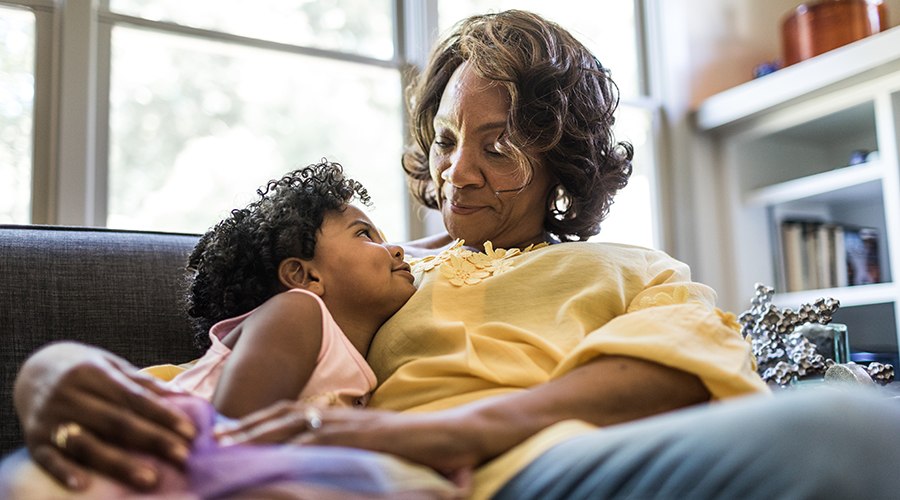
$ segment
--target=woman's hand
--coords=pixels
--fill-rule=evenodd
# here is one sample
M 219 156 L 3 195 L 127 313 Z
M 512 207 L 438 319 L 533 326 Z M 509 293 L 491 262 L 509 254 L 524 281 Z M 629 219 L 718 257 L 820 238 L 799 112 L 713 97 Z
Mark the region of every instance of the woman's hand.
M 162 388 L 154 381 L 137 373 L 137 369 L 126 361 L 101 349 L 75 343 L 57 343 L 39 350 L 28 359 L 21 369 L 15 382 L 14 401 L 23 428 L 26 444 L 33 459 L 57 480 L 72 490 L 86 489 L 90 480 L 89 470 L 100 472 L 139 489 L 151 489 L 157 482 L 158 472 L 149 462 L 136 456 L 134 451 L 153 455 L 180 466 L 188 456 L 190 440 L 197 432 L 191 421 L 184 413 L 165 401 L 164 396 L 174 394 Z
M 430 467 L 448 475 L 455 472 L 472 468 L 505 450 L 480 445 L 475 433 L 466 431 L 473 428 L 474 422 L 466 422 L 465 411 L 452 410 L 422 413 L 401 413 L 371 409 L 337 408 L 318 410 L 305 404 L 296 402 L 281 402 L 250 415 L 234 424 L 217 429 L 217 436 L 222 445 L 237 444 L 286 443 L 353 447 L 393 454 Z

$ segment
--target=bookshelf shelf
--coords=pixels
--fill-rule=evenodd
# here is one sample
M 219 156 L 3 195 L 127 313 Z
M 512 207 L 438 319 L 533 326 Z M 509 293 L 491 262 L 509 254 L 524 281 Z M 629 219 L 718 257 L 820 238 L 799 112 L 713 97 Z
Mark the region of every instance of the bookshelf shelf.
M 896 299 L 898 293 L 897 286 L 893 283 L 881 283 L 877 284 L 815 290 L 787 293 L 778 293 L 773 296 L 772 302 L 781 308 L 788 307 L 796 310 L 800 304 L 811 303 L 822 297 L 831 297 L 839 299 L 842 307 L 849 307 L 885 303 L 893 303 Z
M 882 190 L 880 183 L 883 176 L 883 163 L 879 160 L 842 168 L 788 181 L 749 192 L 746 197 L 745 205 L 769 206 L 801 200 L 824 203 L 834 203 L 880 195 Z
M 723 281 L 729 284 L 720 294 L 730 310 L 744 310 L 757 281 L 775 287 L 775 305 L 794 308 L 824 296 L 841 300 L 841 313 L 848 325 L 851 350 L 879 350 L 897 356 L 900 333 L 900 280 L 895 280 L 892 273 L 900 268 L 900 55 L 900 26 L 713 96 L 703 103 L 696 113 L 697 130 L 712 137 L 726 191 L 718 207 L 723 215 L 722 231 L 730 240 L 720 248 L 721 261 L 733 263 Z M 849 166 L 852 158 L 862 156 L 872 160 Z
M 720 93 L 708 98 L 697 111 L 696 119 L 699 129 L 707 131 L 717 129 L 778 108 L 791 101 L 804 99 L 814 94 L 837 90 L 863 80 L 870 81 L 900 68 L 900 26 L 853 43 Z

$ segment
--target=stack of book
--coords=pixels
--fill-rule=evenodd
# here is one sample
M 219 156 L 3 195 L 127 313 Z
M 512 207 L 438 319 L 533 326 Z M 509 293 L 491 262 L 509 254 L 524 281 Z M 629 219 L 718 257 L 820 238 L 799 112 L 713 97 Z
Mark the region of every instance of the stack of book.
M 784 289 L 791 292 L 877 283 L 881 282 L 881 276 L 878 252 L 878 232 L 871 228 L 861 228 L 813 221 L 785 220 L 781 224 L 782 255 L 781 264 Z

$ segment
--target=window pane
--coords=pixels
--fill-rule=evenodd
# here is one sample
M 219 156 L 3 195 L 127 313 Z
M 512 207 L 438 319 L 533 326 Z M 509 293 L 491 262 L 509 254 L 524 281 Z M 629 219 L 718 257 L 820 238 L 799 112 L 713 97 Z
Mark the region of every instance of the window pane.
M 630 244 L 651 248 L 658 248 L 655 238 L 654 211 L 656 196 L 654 160 L 655 156 L 652 139 L 652 113 L 645 109 L 620 105 L 616 115 L 615 136 L 617 140 L 630 142 L 634 148 L 633 172 L 628 185 L 615 196 L 608 218 L 601 223 L 601 232 L 590 241 L 606 241 Z
M 17 223 L 24 224 L 30 222 L 32 153 L 34 77 L 35 59 L 35 16 L 29 11 L 0 7 L 0 223 Z
M 406 200 L 403 173 L 398 163 L 402 149 L 401 95 L 399 71 L 118 27 L 113 29 L 110 122 L 109 227 L 203 232 L 234 208 L 252 201 L 256 188 L 290 170 L 325 158 L 342 163 L 350 175 L 366 185 L 376 207 L 371 217 L 393 241 L 406 239 Z
M 283 43 L 353 53 L 388 60 L 394 56 L 392 0 L 148 0 L 110 0 L 110 10 L 119 13 L 154 20 L 166 21 L 192 27 L 224 32 Z
M 634 2 L 629 0 L 460 0 L 438 0 L 439 29 L 444 32 L 462 19 L 471 15 L 513 9 L 531 11 L 559 24 L 570 32 L 596 55 L 603 65 L 610 69 L 623 98 L 632 98 L 640 95 L 638 53 Z

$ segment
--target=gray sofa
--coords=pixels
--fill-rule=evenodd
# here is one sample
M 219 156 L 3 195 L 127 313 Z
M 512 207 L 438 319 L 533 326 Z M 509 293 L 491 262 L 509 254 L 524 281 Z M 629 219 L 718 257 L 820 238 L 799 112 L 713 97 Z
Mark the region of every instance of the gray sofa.
M 31 352 L 50 342 L 65 339 L 101 346 L 140 366 L 168 362 L 181 363 L 198 357 L 202 352 L 194 346 L 190 323 L 181 304 L 184 285 L 184 267 L 188 254 L 198 239 L 197 235 L 187 235 L 65 227 L 0 225 L 0 457 L 22 445 L 22 438 L 12 401 L 12 387 L 17 370 Z

